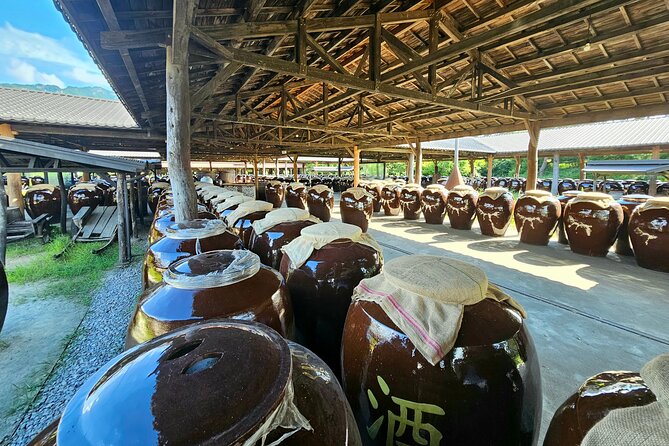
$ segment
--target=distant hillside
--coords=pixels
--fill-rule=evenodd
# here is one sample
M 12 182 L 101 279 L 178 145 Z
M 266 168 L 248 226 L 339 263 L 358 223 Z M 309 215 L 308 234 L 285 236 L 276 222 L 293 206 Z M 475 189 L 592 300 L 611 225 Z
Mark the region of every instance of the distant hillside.
M 22 84 L 0 83 L 0 87 L 17 89 L 21 89 L 65 94 L 102 99 L 118 100 L 115 93 L 105 88 L 99 87 L 80 87 L 68 86 L 64 88 L 61 88 L 54 85 L 36 84 Z

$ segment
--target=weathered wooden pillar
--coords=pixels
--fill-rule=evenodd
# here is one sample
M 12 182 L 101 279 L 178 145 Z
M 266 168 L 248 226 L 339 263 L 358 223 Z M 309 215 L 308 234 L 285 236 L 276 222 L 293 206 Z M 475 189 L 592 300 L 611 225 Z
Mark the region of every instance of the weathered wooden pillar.
M 414 163 L 415 157 L 413 150 L 414 149 L 410 149 L 413 151 L 408 155 L 408 160 L 407 164 L 406 175 L 409 181 L 410 182 L 413 176 L 414 169 L 415 167 Z
M 439 172 L 438 167 L 438 163 L 437 159 L 434 159 L 434 170 L 433 179 L 432 183 L 436 183 L 438 179 Z
M 422 163 L 423 157 L 422 148 L 420 140 L 416 140 L 416 165 L 414 177 L 414 182 L 417 184 L 421 184 L 422 170 Z
M 654 196 L 656 195 L 657 191 L 657 175 L 653 175 L 649 177 L 649 195 Z M 660 159 L 660 148 L 661 147 L 657 146 L 653 148 L 651 154 L 651 159 L 655 160 Z
M 584 154 L 580 153 L 579 154 L 579 179 L 582 181 L 586 179 L 586 172 L 584 171 L 586 163 L 586 158 Z
M 279 176 L 279 161 L 277 157 L 275 160 L 275 176 Z
M 127 204 L 126 200 L 127 194 L 125 190 L 126 185 L 125 174 L 119 172 L 117 175 L 117 187 L 116 191 L 117 201 L 117 224 L 118 222 L 117 234 L 119 250 L 119 263 L 123 265 L 128 263 L 130 260 L 128 254 L 129 246 L 128 231 L 127 227 L 128 223 L 126 219 L 126 210 Z
M 7 235 L 7 225 L 8 221 L 7 212 L 7 198 L 3 181 L 0 181 L 0 261 L 4 267 L 5 263 L 6 257 Z M 0 179 L 1 177 L 1 171 L 0 173 Z
M 538 157 L 538 146 L 540 131 L 540 123 L 537 121 L 532 121 L 526 120 L 525 124 L 529 134 L 530 139 L 528 147 L 527 162 L 527 190 L 535 189 L 537 181 Z
M 258 163 L 258 159 L 257 154 L 254 158 L 254 181 L 255 195 L 256 199 L 259 199 L 259 180 Z M 264 159 L 263 162 L 264 164 Z
M 57 174 L 59 190 L 60 194 L 60 229 L 62 234 L 67 234 L 67 205 L 68 207 L 67 198 L 67 193 L 62 172 L 58 172 Z
M 386 180 L 387 171 L 387 167 L 386 162 L 383 162 L 383 175 L 382 179 Z
M 560 157 L 558 153 L 554 153 L 553 158 L 552 181 L 551 192 L 554 196 L 558 194 L 558 187 L 560 166 Z
M 296 154 L 293 159 L 293 178 L 296 183 L 298 180 L 298 173 L 299 175 L 298 168 L 298 157 Z
M 520 169 L 521 163 L 521 159 L 519 156 L 515 156 L 514 159 L 515 159 L 515 163 L 514 178 L 519 178 Z
M 91 172 L 82 172 L 82 181 L 85 182 L 89 182 L 91 180 L 90 173 Z
M 470 177 L 473 178 L 476 176 L 475 165 L 475 160 L 472 158 L 469 159 L 470 173 Z
M 128 190 L 129 212 L 130 210 L 129 228 L 133 238 L 136 238 L 138 233 L 136 225 L 137 225 L 137 208 L 135 198 L 135 181 L 133 180 L 127 185 L 129 186 Z
M 190 144 L 190 128 L 191 110 L 188 63 L 188 46 L 190 35 L 189 27 L 191 26 L 196 4 L 194 0 L 173 2 L 173 16 L 172 45 L 166 46 L 166 97 L 167 119 L 167 158 L 171 187 L 174 198 L 174 213 L 176 223 L 197 218 L 197 205 L 191 167 Z
M 353 185 L 354 187 L 358 187 L 359 183 L 360 169 L 360 152 L 359 148 L 356 144 L 353 149 L 353 156 L 354 172 Z
M 494 160 L 493 155 L 488 155 L 487 168 L 487 178 L 486 187 L 491 187 L 492 185 L 493 171 L 493 162 Z
M 9 202 L 9 206 L 18 207 L 22 219 L 24 215 L 24 204 L 22 192 L 21 177 L 21 173 L 7 173 L 6 175 L 7 181 L 6 192 Z M 0 124 L 0 136 L 10 138 L 14 138 L 13 132 L 9 124 Z
M 266 176 L 266 161 L 264 157 L 262 160 L 262 175 L 263 177 Z

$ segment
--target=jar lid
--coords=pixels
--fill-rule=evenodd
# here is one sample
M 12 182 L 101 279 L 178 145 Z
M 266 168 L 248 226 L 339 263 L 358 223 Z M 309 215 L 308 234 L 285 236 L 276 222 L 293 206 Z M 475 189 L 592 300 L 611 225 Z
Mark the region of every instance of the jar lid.
M 421 185 L 414 183 L 409 183 L 402 186 L 403 190 L 412 191 L 414 191 L 422 189 Z
M 94 183 L 85 182 L 81 182 L 76 184 L 70 188 L 71 191 L 78 190 L 85 190 L 94 191 L 100 188 Z
M 609 207 L 612 202 L 615 202 L 614 198 L 608 194 L 596 192 L 584 192 L 574 198 L 571 202 L 572 203 L 586 202 L 594 204 L 600 207 L 605 208 Z
M 253 200 L 253 198 L 243 195 L 235 195 L 231 196 L 216 204 L 216 212 L 220 213 L 229 208 L 236 205 L 240 205 L 242 203 L 248 202 Z
M 36 184 L 38 185 L 29 186 L 29 187 L 25 189 L 25 193 L 35 191 L 47 191 L 47 190 L 52 192 L 58 188 L 57 186 L 49 184 Z
M 312 186 L 309 190 L 309 191 L 313 191 L 317 193 L 318 194 L 320 194 L 326 191 L 332 192 L 332 189 L 326 185 L 324 184 L 319 184 Z
M 298 208 L 278 208 L 280 209 L 273 210 L 267 213 L 263 219 L 257 220 L 252 223 L 253 230 L 256 234 L 260 234 L 277 225 L 282 223 L 309 220 L 319 223 L 322 221 L 312 216 L 307 210 Z
M 584 193 L 583 191 L 575 190 L 567 190 L 562 193 L 562 196 L 569 197 L 575 197 Z
M 654 198 L 652 196 L 643 194 L 630 194 L 628 195 L 624 195 L 620 197 L 619 201 L 624 201 L 638 203 L 644 203 L 649 200 Z
M 469 192 L 474 191 L 474 188 L 472 186 L 468 185 L 457 185 L 451 189 L 451 191 L 458 192 Z
M 249 445 L 282 424 L 294 431 L 310 426 L 293 403 L 291 373 L 291 354 L 288 344 L 278 333 L 258 323 L 226 320 L 191 325 L 142 344 L 121 354 L 109 362 L 83 384 L 65 408 L 57 433 L 57 445 L 62 446 L 89 444 L 198 444 Z
M 362 231 L 359 226 L 338 222 L 326 222 L 309 226 L 302 229 L 300 235 L 308 239 L 315 240 L 321 240 L 325 239 L 329 240 L 344 239 L 356 240 L 362 235 Z
M 283 185 L 283 182 L 278 180 L 270 180 L 268 181 L 267 181 L 266 185 L 272 186 Z
M 172 239 L 184 240 L 193 239 L 201 239 L 223 234 L 227 229 L 225 224 L 222 220 L 200 219 L 196 219 L 184 222 L 170 224 L 165 230 L 165 237 Z
M 435 191 L 440 191 L 447 192 L 446 187 L 440 184 L 431 184 L 426 187 L 427 190 Z
M 348 188 L 346 191 L 342 192 L 352 196 L 355 200 L 359 200 L 364 197 L 369 197 L 373 198 L 373 195 L 367 191 L 368 190 L 363 187 L 350 187 L 352 188 Z
M 239 204 L 237 208 L 225 217 L 228 226 L 233 226 L 236 221 L 250 214 L 257 212 L 266 212 L 271 211 L 273 207 L 272 203 L 260 200 L 251 200 Z
M 650 210 L 665 209 L 669 210 L 669 197 L 653 197 L 637 208 L 639 212 Z
M 294 190 L 296 190 L 305 189 L 306 187 L 303 183 L 297 182 L 293 182 L 289 184 L 288 187 Z
M 170 183 L 159 181 L 152 183 L 150 187 L 150 188 L 155 189 L 162 188 L 166 188 L 170 187 Z
M 176 288 L 193 289 L 213 288 L 227 286 L 247 279 L 257 274 L 261 267 L 260 258 L 255 253 L 245 250 L 218 250 L 200 254 L 177 261 L 169 266 L 163 275 L 163 279 L 167 284 Z
M 537 198 L 544 197 L 548 197 L 552 196 L 552 193 L 548 191 L 542 190 L 529 190 L 525 192 L 523 196 L 535 197 Z
M 503 187 L 490 187 L 485 189 L 481 195 L 482 197 L 485 196 L 492 198 L 494 200 L 498 198 L 502 195 L 510 192 L 509 191 L 508 189 Z

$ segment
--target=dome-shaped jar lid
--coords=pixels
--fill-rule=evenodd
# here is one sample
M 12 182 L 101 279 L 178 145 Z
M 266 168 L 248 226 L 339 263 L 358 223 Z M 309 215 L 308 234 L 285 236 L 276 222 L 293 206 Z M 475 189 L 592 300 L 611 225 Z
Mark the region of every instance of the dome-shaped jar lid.
M 542 190 L 538 190 L 534 189 L 536 190 L 529 190 L 524 193 L 523 196 L 534 197 L 534 198 L 551 197 L 552 193 L 548 191 Z
M 36 191 L 48 191 L 52 192 L 59 188 L 58 187 L 54 185 L 48 184 L 36 184 L 25 189 L 25 193 Z
M 562 196 L 569 197 L 575 197 L 584 193 L 583 191 L 575 190 L 567 190 L 562 193 Z
M 403 185 L 402 189 L 408 191 L 416 191 L 422 189 L 421 185 L 419 184 L 413 183 L 409 183 Z
M 89 182 L 79 182 L 70 188 L 70 191 L 82 190 L 86 190 L 91 191 L 100 190 L 100 189 L 95 183 Z
M 256 234 L 260 234 L 277 225 L 282 223 L 302 221 L 309 220 L 320 223 L 320 220 L 312 216 L 307 210 L 298 208 L 280 208 L 275 210 L 268 212 L 263 219 L 257 220 L 252 223 L 252 226 Z
M 253 201 L 253 198 L 241 194 L 237 195 L 230 196 L 226 198 L 221 201 L 217 202 L 216 207 L 216 212 L 220 213 L 228 209 L 233 206 L 239 205 L 246 202 Z
M 318 194 L 328 191 L 328 192 L 332 192 L 331 188 L 324 184 L 318 184 L 313 186 L 308 190 L 316 192 Z
M 305 189 L 306 187 L 303 183 L 299 182 L 293 182 L 289 184 L 288 187 L 289 188 L 293 190 L 298 190 Z
M 144 445 L 191 444 L 241 445 L 256 438 L 257 433 L 265 434 L 273 427 L 272 418 L 284 418 L 278 412 L 288 407 L 290 413 L 297 410 L 292 402 L 291 355 L 287 342 L 275 331 L 256 323 L 224 320 L 195 324 L 172 332 L 140 345 L 116 357 L 85 382 L 66 407 L 58 427 L 57 444 L 63 446 L 90 444 Z
M 450 193 L 453 193 L 462 197 L 463 197 L 468 194 L 474 193 L 475 192 L 474 188 L 468 185 L 457 185 L 450 190 Z
M 637 208 L 641 212 L 649 210 L 664 209 L 669 210 L 669 197 L 653 197 Z
M 150 185 L 151 190 L 152 189 L 161 189 L 168 188 L 170 187 L 170 183 L 165 182 L 161 181 L 157 181 Z
M 481 195 L 482 197 L 484 196 L 489 197 L 495 200 L 501 196 L 501 195 L 509 193 L 509 189 L 502 187 L 490 187 L 485 189 Z
M 260 212 L 266 212 L 271 211 L 273 207 L 272 203 L 260 200 L 252 200 L 250 201 L 246 201 L 242 203 L 233 211 L 227 215 L 225 219 L 229 226 L 233 225 L 240 219 L 249 215 L 253 213 Z
M 282 186 L 284 183 L 282 181 L 276 180 L 270 180 L 266 182 L 267 187 L 268 186 Z
M 177 261 L 169 266 L 163 275 L 163 280 L 169 285 L 177 288 L 192 289 L 212 288 L 226 286 L 245 280 L 257 274 L 261 267 L 260 259 L 255 253 L 245 250 L 217 250 L 200 254 Z
M 211 237 L 222 234 L 227 230 L 225 223 L 221 220 L 201 219 L 197 219 L 188 221 L 170 224 L 165 230 L 165 234 L 166 238 L 183 240 L 194 239 L 201 239 Z
M 594 204 L 600 207 L 605 208 L 610 206 L 612 202 L 615 202 L 614 198 L 608 194 L 597 192 L 584 192 L 576 197 L 570 202 L 574 204 L 581 202 L 586 202 Z
M 426 187 L 427 190 L 434 191 L 440 191 L 447 192 L 447 190 L 444 185 L 440 184 L 431 184 Z
M 368 197 L 373 198 L 373 196 L 366 188 L 362 187 L 352 187 L 347 189 L 347 190 L 342 193 L 352 196 L 355 200 L 359 200 L 364 197 Z
M 346 239 L 355 240 L 359 239 L 362 234 L 362 230 L 359 226 L 338 222 L 325 222 L 306 227 L 301 230 L 301 237 L 316 241 L 321 240 L 327 240 Z

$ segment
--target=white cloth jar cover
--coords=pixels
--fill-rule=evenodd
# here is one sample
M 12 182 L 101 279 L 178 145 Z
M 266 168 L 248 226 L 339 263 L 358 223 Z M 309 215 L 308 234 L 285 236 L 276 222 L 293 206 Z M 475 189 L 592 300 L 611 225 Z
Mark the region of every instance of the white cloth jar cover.
M 301 230 L 300 236 L 293 240 L 282 248 L 282 252 L 290 258 L 290 270 L 300 268 L 308 260 L 314 250 L 320 249 L 324 246 L 338 239 L 347 239 L 356 243 L 360 243 L 371 247 L 380 253 L 382 250 L 376 241 L 368 233 L 363 233 L 360 227 L 354 225 L 338 222 L 327 222 L 309 226 Z
M 522 307 L 511 298 L 489 282 L 484 272 L 478 268 L 463 262 L 447 258 L 427 255 L 412 255 L 396 258 L 386 263 L 381 274 L 361 281 L 355 289 L 352 297 L 353 301 L 361 300 L 376 302 L 401 331 L 406 334 L 417 349 L 432 365 L 437 364 L 453 347 L 457 338 L 461 324 L 465 305 L 473 305 L 486 298 L 507 303 L 519 311 L 522 317 L 527 317 Z
M 657 401 L 644 406 L 615 409 L 610 412 L 587 433 L 582 443 L 583 446 L 665 446 L 669 445 L 669 354 L 663 354 L 653 359 L 642 368 L 640 374 L 649 389 L 653 392 Z
M 466 185 L 458 185 L 449 191 L 449 195 L 451 193 L 457 195 L 461 197 L 463 197 L 468 194 L 470 194 L 475 191 L 472 186 Z
M 165 237 L 172 239 L 179 239 L 183 240 L 188 239 L 201 239 L 223 234 L 228 229 L 224 222 L 220 220 L 204 219 L 196 219 L 180 223 L 171 223 L 165 230 Z
M 287 186 L 293 190 L 296 190 L 305 189 L 306 187 L 303 183 L 297 182 L 292 182 Z
M 150 189 L 165 188 L 169 188 L 170 186 L 171 188 L 170 183 L 158 181 L 151 184 Z
M 268 211 L 273 210 L 273 205 L 269 202 L 258 200 L 253 200 L 249 201 L 246 201 L 242 203 L 234 210 L 226 216 L 225 220 L 230 228 L 235 224 L 237 220 L 255 212 Z
M 367 196 L 373 198 L 373 195 L 364 188 L 362 187 L 351 187 L 353 188 L 349 188 L 343 193 L 346 193 L 352 195 L 355 200 L 360 200 L 362 197 Z
M 223 191 L 224 190 L 220 187 L 216 186 L 211 186 L 213 187 L 207 188 L 202 190 L 202 194 L 201 195 L 204 200 L 208 200 L 212 198 Z
M 244 250 L 216 250 L 186 258 L 171 264 L 163 274 L 163 279 L 165 283 L 176 288 L 187 289 L 194 289 L 213 288 L 227 286 L 247 279 L 257 274 L 261 267 L 260 257 L 250 251 Z
M 244 195 L 240 192 L 232 190 L 223 190 L 211 198 L 210 204 L 215 208 L 217 204 L 228 199 L 232 197 L 238 196 L 242 196 Z
M 82 183 L 78 183 L 71 187 L 69 191 L 84 190 L 93 191 L 97 189 L 98 189 L 98 187 L 95 183 L 83 182 Z
M 647 201 L 642 205 L 636 208 L 636 212 L 642 212 L 650 210 L 658 210 L 660 209 L 669 210 L 669 197 L 653 197 Z
M 605 209 L 610 207 L 612 203 L 616 203 L 616 200 L 610 195 L 602 193 L 594 192 L 586 192 L 579 194 L 569 202 L 572 204 L 583 202 L 586 202 L 594 205 L 600 208 Z
M 253 201 L 253 198 L 247 196 L 241 195 L 236 195 L 228 198 L 223 201 L 218 203 L 215 208 L 217 213 L 220 213 L 228 209 L 233 206 L 238 205 L 245 202 Z
M 442 191 L 445 193 L 449 192 L 448 191 L 443 185 L 439 184 L 431 184 L 426 187 L 426 190 L 435 191 Z
M 480 197 L 484 197 L 485 196 L 489 197 L 493 200 L 495 200 L 501 196 L 502 195 L 509 192 L 507 188 L 499 187 L 489 187 L 491 188 L 486 188 L 480 196 Z
M 331 191 L 331 188 L 326 185 L 322 184 L 318 184 L 313 186 L 308 190 L 312 191 L 311 190 L 315 191 L 318 194 L 320 194 L 326 191 Z
M 321 220 L 311 215 L 307 210 L 298 208 L 281 208 L 269 212 L 263 219 L 257 220 L 252 223 L 253 230 L 257 234 L 261 234 L 279 224 L 288 222 L 309 220 L 315 223 L 321 223 Z

